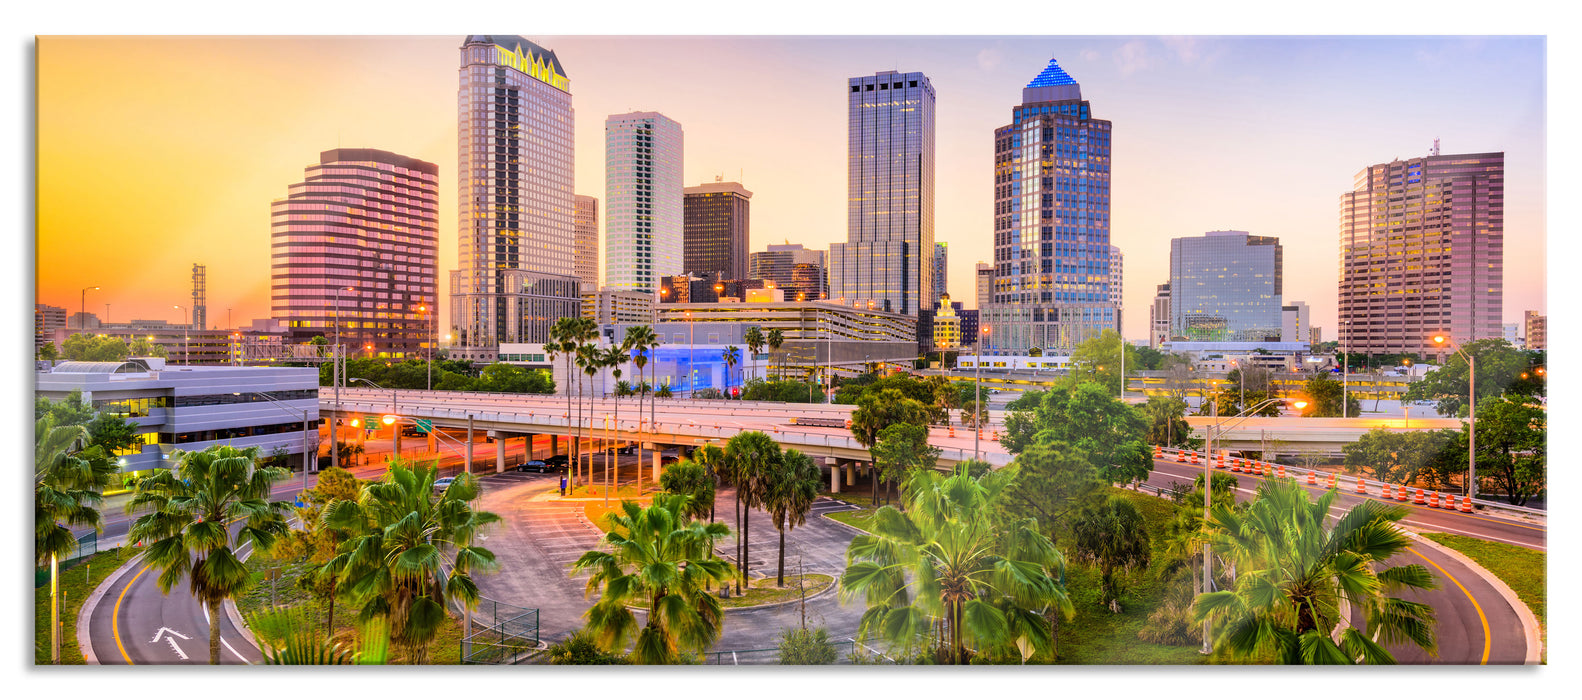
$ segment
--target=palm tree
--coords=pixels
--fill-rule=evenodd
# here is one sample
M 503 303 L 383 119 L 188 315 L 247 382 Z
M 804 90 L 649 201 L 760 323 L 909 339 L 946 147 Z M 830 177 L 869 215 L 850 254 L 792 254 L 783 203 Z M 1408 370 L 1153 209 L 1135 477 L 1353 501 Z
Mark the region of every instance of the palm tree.
M 49 564 L 51 585 L 51 660 L 59 663 L 59 560 L 78 551 L 78 543 L 69 526 L 92 526 L 97 533 L 101 528 L 101 518 L 96 506 L 102 502 L 102 492 L 111 482 L 118 470 L 116 464 L 107 457 L 100 446 L 83 447 L 89 442 L 89 431 L 85 425 L 56 426 L 54 417 L 47 414 L 35 422 L 35 565 Z
M 1216 621 L 1215 650 L 1237 659 L 1271 660 L 1285 664 L 1394 664 L 1394 658 L 1382 644 L 1410 643 L 1436 654 L 1435 614 L 1431 606 L 1389 596 L 1401 590 L 1436 588 L 1432 575 L 1421 564 L 1374 570 L 1410 545 L 1409 537 L 1395 525 L 1408 510 L 1365 500 L 1344 514 L 1331 529 L 1326 521 L 1338 491 L 1330 491 L 1311 502 L 1306 491 L 1292 480 L 1265 481 L 1244 514 L 1222 504 L 1212 509 L 1208 527 L 1216 548 L 1227 553 L 1238 573 L 1232 589 L 1200 594 L 1194 606 L 1195 618 Z M 1342 598 L 1363 615 L 1372 636 L 1350 626 L 1340 634 L 1338 644 L 1330 634 L 1340 619 L 1338 606 Z
M 782 330 L 777 328 L 770 330 L 767 336 L 767 345 L 771 352 L 771 359 L 784 343 L 784 336 Z M 779 371 L 780 363 L 776 362 L 776 368 L 777 370 L 776 374 L 777 380 L 781 376 Z
M 636 640 L 629 659 L 639 664 L 669 664 L 678 662 L 682 652 L 701 652 L 719 639 L 724 614 L 717 598 L 708 591 L 715 585 L 730 579 L 734 568 L 714 554 L 714 543 L 729 533 L 724 523 L 703 523 L 686 518 L 688 496 L 661 494 L 647 508 L 631 501 L 622 501 L 622 512 L 606 515 L 610 529 L 601 542 L 609 549 L 586 551 L 573 565 L 574 572 L 592 571 L 586 587 L 587 595 L 601 594 L 599 600 L 585 613 L 586 629 L 604 651 L 623 652 L 629 640 Z M 640 630 L 630 606 L 646 607 L 647 620 Z
M 596 344 L 589 343 L 579 344 L 576 350 L 577 363 L 588 380 L 589 386 L 589 408 L 586 420 L 586 431 L 591 435 L 594 407 L 593 378 L 597 376 L 603 367 L 603 358 Z M 591 450 L 586 453 L 587 461 L 584 483 L 591 483 L 591 472 L 593 464 L 593 455 Z
M 673 392 L 668 382 L 661 385 L 655 390 L 655 399 L 668 399 L 673 397 Z
M 556 320 L 549 333 L 550 341 L 544 345 L 552 363 L 558 355 L 566 360 L 566 376 L 567 416 L 568 437 L 572 444 L 568 451 L 568 480 L 574 471 L 571 465 L 575 464 L 578 446 L 575 438 L 570 434 L 573 417 L 571 392 L 572 364 L 575 353 L 576 341 L 572 339 L 576 332 L 576 323 L 579 319 L 572 317 L 564 317 Z M 580 401 L 578 401 L 578 411 L 580 411 Z M 577 386 L 580 392 L 580 380 Z
M 364 486 L 357 500 L 334 500 L 325 506 L 320 522 L 351 534 L 322 569 L 339 573 L 342 589 L 362 608 L 361 621 L 386 620 L 392 645 L 403 651 L 410 664 L 427 663 L 427 648 L 446 617 L 446 602 L 458 602 L 470 610 L 480 598 L 471 574 L 494 569 L 495 555 L 472 542 L 483 526 L 501 520 L 496 514 L 474 510 L 469 502 L 478 496 L 477 477 L 463 472 L 437 495 L 433 487 L 438 473 L 436 467 L 414 469 L 408 461 L 392 460 L 383 480 Z M 447 572 L 441 559 L 452 554 Z
M 944 663 L 967 664 L 973 652 L 1028 650 L 1026 656 L 1052 648 L 1054 634 L 1044 613 L 1058 611 L 1068 620 L 1075 611 L 1063 588 L 1064 560 L 1059 550 L 1038 529 L 1035 519 L 995 521 L 988 506 L 1003 483 L 993 472 L 974 479 L 961 469 L 948 478 L 927 469 L 913 474 L 904 490 L 909 504 L 905 513 L 886 505 L 872 516 L 873 533 L 856 536 L 848 547 L 846 568 L 837 587 L 843 604 L 862 596 L 867 604 L 859 626 L 859 634 L 881 636 L 892 646 L 909 650 L 933 642 L 936 660 Z
M 811 458 L 792 448 L 782 454 L 777 467 L 768 474 L 763 487 L 763 506 L 770 514 L 779 533 L 777 586 L 784 587 L 785 551 L 785 539 L 787 531 L 805 523 L 807 515 L 816 499 L 820 482 L 820 471 Z
M 714 491 L 718 489 L 720 477 L 726 468 L 726 454 L 724 450 L 713 444 L 705 444 L 694 450 L 690 459 L 704 468 L 710 481 L 714 486 Z M 709 521 L 714 523 L 715 515 L 714 498 L 709 499 Z
M 753 326 L 748 328 L 744 334 L 744 343 L 747 344 L 749 351 L 754 358 L 763 351 L 765 343 L 765 336 L 760 326 Z
M 731 370 L 741 362 L 741 354 L 740 349 L 736 346 L 732 345 L 726 347 L 722 353 L 722 360 L 726 367 L 725 384 L 725 398 L 729 399 L 729 392 L 731 384 Z
M 642 432 L 642 402 L 648 390 L 648 383 L 641 382 L 643 370 L 649 362 L 648 354 L 657 341 L 655 334 L 649 325 L 627 327 L 624 339 L 624 346 L 637 351 L 632 360 L 638 371 L 639 389 L 639 434 Z M 637 476 L 638 494 L 642 489 L 642 479 L 643 457 L 641 435 L 639 435 L 637 453 Z
M 603 354 L 603 366 L 610 368 L 612 376 L 619 384 L 622 373 L 621 365 L 629 359 L 629 350 L 625 342 L 609 347 Z M 618 456 L 615 457 L 614 471 L 607 473 L 607 486 L 605 492 L 605 506 L 608 506 L 610 492 L 618 486 Z M 618 435 L 620 430 L 619 423 L 619 403 L 620 393 L 616 392 L 614 399 L 614 413 L 613 420 L 614 434 Z M 611 439 L 609 447 L 611 452 L 615 452 L 618 440 Z M 641 467 L 639 461 L 639 473 Z
M 158 470 L 138 483 L 136 495 L 125 508 L 128 514 L 147 507 L 152 510 L 134 520 L 127 537 L 131 542 L 149 542 L 144 559 L 161 571 L 156 583 L 165 595 L 184 577 L 188 578 L 190 594 L 208 608 L 210 664 L 220 664 L 220 626 L 222 602 L 240 595 L 252 585 L 250 573 L 234 551 L 251 541 L 257 550 L 266 550 L 287 531 L 285 517 L 291 506 L 283 501 L 267 502 L 271 483 L 290 476 L 282 467 L 256 467 L 257 447 L 238 449 L 229 445 L 218 445 L 199 452 L 176 452 L 177 466 L 170 470 Z M 233 539 L 229 524 L 243 520 Z
M 764 484 L 772 470 L 777 469 L 782 458 L 781 448 L 768 435 L 758 431 L 745 431 L 734 436 L 727 442 L 723 464 L 725 473 L 735 484 L 737 489 L 735 501 L 738 516 L 738 560 L 739 564 L 738 593 L 742 590 L 749 572 L 748 552 L 749 542 L 749 515 L 751 509 L 762 505 Z
M 1146 568 L 1150 562 L 1151 543 L 1145 519 L 1135 505 L 1124 496 L 1113 495 L 1101 504 L 1084 508 L 1073 524 L 1072 554 L 1078 559 L 1099 566 L 1101 573 L 1101 591 L 1112 611 L 1119 613 L 1118 588 L 1115 573 L 1117 567 L 1129 570 L 1134 567 Z
M 659 482 L 664 491 L 668 493 L 685 495 L 689 497 L 684 513 L 689 519 L 700 520 L 712 514 L 716 490 L 715 484 L 708 468 L 699 462 L 683 459 L 664 471 Z

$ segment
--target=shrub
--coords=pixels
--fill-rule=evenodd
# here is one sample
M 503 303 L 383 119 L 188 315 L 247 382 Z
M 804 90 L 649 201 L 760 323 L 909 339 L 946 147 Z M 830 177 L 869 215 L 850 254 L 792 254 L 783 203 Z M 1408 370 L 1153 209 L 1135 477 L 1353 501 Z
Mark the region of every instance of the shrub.
M 779 664 L 784 665 L 831 665 L 837 657 L 836 647 L 829 639 L 825 628 L 820 627 L 814 630 L 802 628 L 791 628 L 782 633 L 779 648 Z

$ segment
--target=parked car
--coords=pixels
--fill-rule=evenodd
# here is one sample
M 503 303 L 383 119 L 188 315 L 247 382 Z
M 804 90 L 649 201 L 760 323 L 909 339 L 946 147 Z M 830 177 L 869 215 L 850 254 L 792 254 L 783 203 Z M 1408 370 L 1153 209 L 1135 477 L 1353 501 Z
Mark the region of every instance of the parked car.
M 434 482 L 433 487 L 436 491 L 443 491 L 454 481 L 454 477 L 445 477 L 438 479 Z
M 516 470 L 522 472 L 535 471 L 539 473 L 544 473 L 549 469 L 548 465 L 545 461 L 535 460 L 530 460 L 517 466 Z

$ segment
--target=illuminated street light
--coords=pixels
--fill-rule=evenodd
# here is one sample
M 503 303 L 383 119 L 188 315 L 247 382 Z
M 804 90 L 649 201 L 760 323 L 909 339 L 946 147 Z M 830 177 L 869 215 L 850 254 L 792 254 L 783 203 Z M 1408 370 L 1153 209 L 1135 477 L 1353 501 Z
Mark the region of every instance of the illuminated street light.
M 1475 403 L 1475 357 L 1467 353 L 1457 344 L 1444 335 L 1436 335 L 1432 339 L 1436 345 L 1442 346 L 1448 343 L 1455 348 L 1457 354 L 1467 361 L 1468 365 L 1469 396 L 1468 401 L 1469 405 L 1468 426 L 1469 437 L 1468 456 L 1468 473 L 1466 481 L 1466 497 L 1470 499 L 1476 497 L 1475 468 L 1475 420 L 1476 416 Z

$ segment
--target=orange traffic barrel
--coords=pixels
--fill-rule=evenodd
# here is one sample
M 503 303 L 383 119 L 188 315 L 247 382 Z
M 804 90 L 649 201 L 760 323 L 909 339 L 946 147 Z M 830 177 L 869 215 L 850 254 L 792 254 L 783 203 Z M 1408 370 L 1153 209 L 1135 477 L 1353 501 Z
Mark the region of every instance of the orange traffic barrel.
M 1433 492 L 1428 495 L 1428 503 L 1429 507 L 1436 508 L 1440 508 L 1440 494 Z
M 1463 513 L 1473 513 L 1473 508 L 1470 496 L 1463 496 L 1459 510 Z
M 955 432 L 954 426 L 952 423 L 949 427 L 949 437 L 954 438 L 956 437 Z
M 1232 466 L 1230 470 L 1235 473 L 1241 473 L 1242 471 L 1241 466 L 1237 463 L 1233 462 Z
M 1154 452 L 1154 459 L 1160 459 L 1163 457 L 1162 448 L 1156 445 Z
M 1413 498 L 1413 503 L 1419 505 L 1426 505 L 1425 495 L 1423 489 L 1419 488 L 1415 490 Z
M 1175 460 L 1180 463 L 1185 463 L 1187 460 L 1186 454 L 1181 451 L 1177 451 L 1175 455 Z
M 1397 486 L 1395 499 L 1400 502 L 1406 502 L 1409 496 L 1405 486 Z
M 1362 494 L 1366 494 L 1367 490 L 1365 485 L 1361 477 L 1357 477 L 1356 489 L 1356 493 Z
M 1190 462 L 1195 465 L 1199 463 L 1199 458 L 1197 453 L 1193 452 L 1190 457 Z
M 1309 471 L 1307 478 L 1307 485 L 1317 485 L 1316 472 Z
M 1327 489 L 1338 489 L 1337 475 L 1331 472 L 1328 476 L 1328 482 Z
M 1391 485 L 1388 483 L 1383 483 L 1381 486 L 1382 495 L 1381 496 L 1382 498 L 1387 500 L 1391 498 Z
M 1277 469 L 1279 478 L 1284 479 L 1286 475 L 1285 465 L 1278 465 Z

